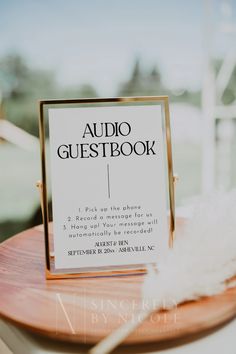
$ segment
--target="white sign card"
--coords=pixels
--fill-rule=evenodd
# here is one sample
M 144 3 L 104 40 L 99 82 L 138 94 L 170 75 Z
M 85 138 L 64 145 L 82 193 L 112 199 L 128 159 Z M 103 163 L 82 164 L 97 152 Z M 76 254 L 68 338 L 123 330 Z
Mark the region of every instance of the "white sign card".
M 167 251 L 169 233 L 167 219 L 165 155 L 161 105 L 135 105 L 131 106 L 61 107 L 48 109 L 53 218 L 55 266 L 56 270 L 91 268 L 146 264 L 158 261 L 158 257 Z

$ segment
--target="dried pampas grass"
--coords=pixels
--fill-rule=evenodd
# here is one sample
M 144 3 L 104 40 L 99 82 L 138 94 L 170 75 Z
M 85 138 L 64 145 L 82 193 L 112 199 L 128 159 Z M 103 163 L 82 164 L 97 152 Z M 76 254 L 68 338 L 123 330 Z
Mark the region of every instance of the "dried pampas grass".
M 123 341 L 140 323 L 140 319 L 145 320 L 152 312 L 163 308 L 170 309 L 183 302 L 189 300 L 196 300 L 201 297 L 215 295 L 220 293 L 232 286 L 236 286 L 236 282 L 228 281 L 231 278 L 236 275 L 236 191 L 226 194 L 217 194 L 206 199 L 202 199 L 198 201 L 194 209 L 193 216 L 185 223 L 184 228 L 176 232 L 176 238 L 174 244 L 174 248 L 169 250 L 165 255 L 160 256 L 156 267 L 148 266 L 148 272 L 143 283 L 142 292 L 143 300 L 151 305 L 141 310 L 132 320 L 119 328 L 93 348 L 89 353 L 94 354 L 108 353 Z
M 158 272 L 156 273 L 151 267 L 143 285 L 143 297 L 147 299 L 158 298 L 160 309 L 164 302 L 167 308 L 187 300 L 194 300 L 204 296 L 209 296 L 217 294 L 223 291 L 228 287 L 236 284 L 230 283 L 225 281 L 236 275 L 236 191 L 226 194 L 217 194 L 206 199 L 199 200 L 194 209 L 192 218 L 187 221 L 183 229 L 176 234 L 176 239 L 174 243 L 174 248 L 168 252 L 166 256 L 160 259 L 157 266 Z

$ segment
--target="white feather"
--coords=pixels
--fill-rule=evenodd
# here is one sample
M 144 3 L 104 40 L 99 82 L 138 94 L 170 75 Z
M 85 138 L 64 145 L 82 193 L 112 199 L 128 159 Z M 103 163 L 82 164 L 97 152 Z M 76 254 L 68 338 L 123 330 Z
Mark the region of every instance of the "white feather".
M 149 267 L 148 272 L 143 285 L 143 299 L 151 301 L 155 300 L 155 309 L 170 308 L 178 304 L 187 300 L 195 300 L 201 297 L 214 295 L 224 291 L 229 285 L 225 281 L 236 275 L 236 191 L 226 194 L 218 194 L 207 199 L 199 201 L 194 211 L 192 218 L 187 221 L 184 228 L 176 234 L 176 238 L 174 244 L 174 248 L 169 250 L 166 256 L 159 259 L 156 266 L 158 273 Z

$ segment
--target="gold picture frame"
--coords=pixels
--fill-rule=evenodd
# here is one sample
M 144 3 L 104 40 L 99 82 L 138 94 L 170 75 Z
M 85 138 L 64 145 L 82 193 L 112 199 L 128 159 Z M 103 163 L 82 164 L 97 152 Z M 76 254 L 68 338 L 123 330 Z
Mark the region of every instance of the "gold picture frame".
M 52 107 L 77 106 L 86 105 L 84 106 L 115 105 L 133 105 L 156 104 L 160 104 L 164 115 L 165 132 L 166 154 L 167 160 L 169 203 L 170 212 L 169 225 L 169 247 L 173 247 L 175 224 L 175 177 L 173 173 L 172 148 L 171 143 L 170 118 L 169 107 L 169 101 L 168 96 L 140 96 L 136 97 L 95 98 L 71 99 L 65 99 L 39 100 L 39 125 L 40 143 L 41 165 L 42 180 L 37 183 L 40 193 L 41 205 L 44 230 L 46 269 L 46 279 L 72 278 L 79 277 L 109 276 L 114 275 L 141 273 L 145 272 L 145 265 L 134 265 L 131 267 L 125 267 L 118 266 L 113 269 L 108 269 L 108 267 L 103 267 L 103 269 L 91 269 L 75 272 L 56 272 L 54 265 L 54 254 L 52 244 L 53 235 L 49 232 L 49 211 L 48 202 L 46 156 L 46 138 L 45 123 L 47 110 Z

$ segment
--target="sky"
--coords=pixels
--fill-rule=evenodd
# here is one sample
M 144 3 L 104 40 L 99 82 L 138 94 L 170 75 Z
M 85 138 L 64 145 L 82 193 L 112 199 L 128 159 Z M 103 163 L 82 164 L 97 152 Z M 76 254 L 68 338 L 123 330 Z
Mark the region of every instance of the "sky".
M 184 0 L 38 0 L 0 0 L 0 57 L 8 53 L 21 53 L 32 67 L 50 69 L 56 72 L 59 83 L 65 85 L 75 85 L 89 82 L 95 86 L 100 94 L 112 95 L 119 84 L 126 80 L 130 75 L 135 58 L 140 58 L 142 67 L 147 70 L 156 65 L 160 68 L 164 82 L 171 88 L 176 89 L 184 87 L 194 90 L 201 88 L 204 60 L 204 0 L 192 1 Z M 216 55 L 222 55 L 226 41 L 220 35 L 214 38 L 214 43 Z M 214 16 L 219 16 L 218 11 L 220 0 L 213 0 Z M 230 0 L 235 9 L 236 0 Z M 227 17 L 227 7 L 225 11 Z

